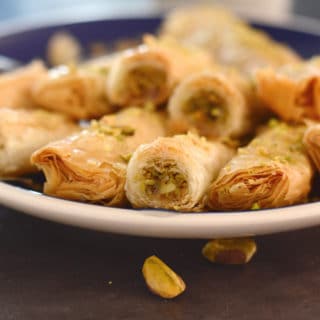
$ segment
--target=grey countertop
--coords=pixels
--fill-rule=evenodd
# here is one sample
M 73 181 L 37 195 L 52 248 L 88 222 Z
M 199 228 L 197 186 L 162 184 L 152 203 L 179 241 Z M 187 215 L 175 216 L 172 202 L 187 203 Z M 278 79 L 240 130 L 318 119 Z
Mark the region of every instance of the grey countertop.
M 261 320 L 280 319 L 287 320 L 318 319 L 320 311 L 320 259 L 319 246 L 320 232 L 319 228 L 261 237 L 257 237 L 258 253 L 247 266 L 215 266 L 203 259 L 200 252 L 205 240 L 180 240 L 139 238 L 113 235 L 73 228 L 35 219 L 10 210 L 1 208 L 0 216 L 0 320 L 51 320 L 128 319 L 132 320 L 150 319 L 154 320 L 173 319 L 189 320 L 211 319 Z M 184 279 L 187 285 L 186 291 L 177 299 L 170 301 L 161 299 L 151 294 L 145 286 L 141 273 L 141 267 L 145 257 L 156 254 L 174 268 Z

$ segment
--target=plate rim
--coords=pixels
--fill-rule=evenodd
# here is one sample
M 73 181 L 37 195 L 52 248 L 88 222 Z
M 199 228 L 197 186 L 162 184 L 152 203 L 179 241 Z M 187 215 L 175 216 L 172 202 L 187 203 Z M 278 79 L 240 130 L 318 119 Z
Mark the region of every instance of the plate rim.
M 142 210 L 109 207 L 93 204 L 84 203 L 51 197 L 43 194 L 0 182 L 0 203 L 4 205 L 36 217 L 64 224 L 100 231 L 138 236 L 172 238 L 191 238 L 238 237 L 260 235 L 295 230 L 313 226 L 320 224 L 320 202 L 303 204 L 286 207 L 254 211 L 228 212 L 181 213 L 152 209 L 140 209 Z

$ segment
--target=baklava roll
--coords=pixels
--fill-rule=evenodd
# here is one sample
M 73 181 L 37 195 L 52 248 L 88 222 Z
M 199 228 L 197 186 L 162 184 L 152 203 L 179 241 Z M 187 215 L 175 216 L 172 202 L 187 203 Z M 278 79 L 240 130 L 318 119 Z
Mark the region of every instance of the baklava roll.
M 119 113 L 105 116 L 99 121 L 93 120 L 90 126 L 79 133 L 62 140 L 49 144 L 33 154 L 32 161 L 45 174 L 46 180 L 43 191 L 47 194 L 67 199 L 99 203 L 106 205 L 122 205 L 126 203 L 124 188 L 126 176 L 127 161 L 131 154 L 140 144 L 150 142 L 159 136 L 164 135 L 164 129 L 162 120 L 158 114 L 135 108 L 129 108 Z
M 250 74 L 257 68 L 268 65 L 279 66 L 285 63 L 297 62 L 300 59 L 294 51 L 285 45 L 273 40 L 265 33 L 259 30 L 253 28 L 245 22 L 223 8 L 217 6 L 201 5 L 194 5 L 189 7 L 179 8 L 173 11 L 165 18 L 161 28 L 161 35 L 170 36 L 179 41 L 185 44 L 191 44 L 207 50 L 215 58 L 218 63 L 238 68 L 242 72 Z
M 207 196 L 207 203 L 210 208 L 214 210 L 241 210 L 263 208 L 271 208 L 294 204 L 304 201 L 310 191 L 313 172 L 312 166 L 303 147 L 302 142 L 305 127 L 292 127 L 282 123 L 277 123 L 271 122 L 271 127 L 267 128 L 261 133 L 246 147 L 239 149 L 238 153 L 221 171 L 216 181 L 210 186 Z
M 46 109 L 61 112 L 75 119 L 89 119 L 99 117 L 113 111 L 105 92 L 106 73 L 88 68 L 78 68 L 74 66 L 61 66 L 51 70 L 45 75 L 34 83 L 32 90 L 32 95 L 37 104 Z
M 41 61 L 35 61 L 14 71 L 8 72 L 0 75 L 0 108 L 4 107 L 7 108 L 36 108 L 36 103 L 32 97 L 31 90 L 33 83 L 46 74 L 47 71 L 44 65 Z
M 319 172 L 320 170 L 320 125 L 319 123 L 317 124 L 310 124 L 306 130 L 303 139 L 303 143 L 309 155 L 316 167 Z
M 302 122 L 304 118 L 308 118 L 320 120 L 320 67 L 319 58 L 315 58 L 306 62 L 297 64 L 289 64 L 278 69 L 266 68 L 258 70 L 255 75 L 258 95 L 263 102 L 275 113 L 283 120 L 288 121 Z
M 114 104 L 122 107 L 135 105 L 136 106 L 142 106 L 150 102 L 154 105 L 158 105 L 164 102 L 169 96 L 171 87 L 171 83 L 169 65 L 168 59 L 163 55 L 153 50 L 147 48 L 142 46 L 131 50 L 128 50 L 117 56 L 112 64 L 108 75 L 107 84 L 107 93 L 111 102 Z
M 71 120 L 62 115 L 42 110 L 33 109 L 31 110 L 0 108 L 0 177 L 16 176 L 36 171 L 35 167 L 30 164 L 30 156 L 34 151 L 48 143 L 69 135 L 78 130 L 78 126 L 74 124 Z
M 157 37 L 150 35 L 145 35 L 143 40 L 146 47 L 150 50 L 156 51 L 163 56 L 169 61 L 170 75 L 171 81 L 174 87 L 182 81 L 186 77 L 194 73 L 212 69 L 217 67 L 217 65 L 212 57 L 207 51 L 195 46 L 181 44 L 173 38 L 169 36 Z
M 180 211 L 200 211 L 203 206 L 202 199 L 211 181 L 217 176 L 219 171 L 222 167 L 234 154 L 233 150 L 218 142 L 209 142 L 204 138 L 190 133 L 186 135 L 179 135 L 172 137 L 165 137 L 159 138 L 149 144 L 144 144 L 137 148 L 129 162 L 127 171 L 126 194 L 130 202 L 134 207 L 141 208 L 159 208 L 170 209 Z
M 194 74 L 184 80 L 177 86 L 170 99 L 168 104 L 169 126 L 172 132 L 177 133 L 184 133 L 191 129 L 196 129 L 199 134 L 211 139 L 219 137 L 225 137 L 240 138 L 254 128 L 254 122 L 258 122 L 258 117 L 254 117 L 254 93 L 248 81 L 243 80 L 236 72 L 222 72 L 217 70 L 215 71 L 206 71 Z

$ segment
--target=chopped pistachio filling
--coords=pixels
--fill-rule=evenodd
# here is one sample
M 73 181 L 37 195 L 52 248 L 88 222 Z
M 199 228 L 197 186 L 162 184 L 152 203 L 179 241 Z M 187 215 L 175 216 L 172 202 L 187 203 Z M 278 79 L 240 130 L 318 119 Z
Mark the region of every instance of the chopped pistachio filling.
M 211 91 L 203 90 L 192 96 L 186 103 L 185 106 L 185 112 L 189 114 L 193 120 L 200 121 L 205 121 L 209 120 L 218 121 L 223 121 L 226 115 L 226 109 L 223 101 L 218 95 Z
M 131 127 L 127 126 L 113 126 L 102 123 L 92 119 L 91 124 L 91 129 L 95 130 L 99 133 L 101 134 L 113 136 L 117 138 L 122 138 L 126 136 L 133 136 L 135 132 L 135 129 Z
M 187 191 L 187 182 L 185 176 L 179 172 L 176 166 L 172 164 L 165 164 L 163 165 L 156 165 L 144 167 L 142 171 L 142 175 L 144 179 L 141 185 L 141 189 L 149 196 L 168 199 L 169 198 L 173 200 L 178 199 L 182 196 L 184 196 Z
M 257 210 L 261 209 L 261 208 L 258 202 L 257 202 L 253 203 L 253 204 L 251 208 L 251 210 Z
M 250 144 L 246 147 L 238 149 L 238 155 L 254 155 L 265 158 L 269 160 L 272 160 L 278 163 L 286 164 L 299 162 L 300 156 L 303 155 L 304 146 L 303 145 L 302 138 L 304 131 L 303 127 L 297 127 L 293 129 L 287 124 L 279 121 L 275 119 L 271 119 L 268 124 L 268 125 L 271 130 L 267 139 L 259 137 L 253 139 Z M 281 138 L 279 141 L 279 136 Z
M 129 154 L 121 154 L 120 156 L 123 161 L 127 163 L 129 162 L 132 156 L 132 153 L 127 153 Z
M 130 95 L 132 99 L 139 99 L 151 101 L 158 99 L 161 94 L 162 96 L 163 89 L 166 85 L 167 77 L 166 73 L 163 70 L 149 66 L 145 66 L 130 70 L 125 83 L 127 83 L 126 90 Z
M 152 112 L 156 111 L 156 107 L 154 103 L 151 101 L 146 101 L 146 103 L 144 105 L 144 109 L 147 111 Z
M 271 128 L 275 128 L 275 127 L 279 126 L 280 122 L 279 120 L 275 118 L 271 118 L 268 122 L 268 126 Z

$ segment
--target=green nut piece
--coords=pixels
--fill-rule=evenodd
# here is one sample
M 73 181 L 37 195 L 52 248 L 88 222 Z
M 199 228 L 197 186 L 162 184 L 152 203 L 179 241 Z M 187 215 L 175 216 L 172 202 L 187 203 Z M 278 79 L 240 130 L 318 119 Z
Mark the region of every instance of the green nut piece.
M 241 238 L 237 239 L 218 239 L 209 241 L 202 249 L 202 253 L 205 258 L 214 263 L 239 265 L 237 264 L 245 264 L 249 262 L 255 253 L 257 249 L 256 243 L 253 239 L 245 238 Z
M 186 288 L 186 286 L 184 282 L 172 269 L 156 256 L 149 256 L 145 261 L 142 270 L 143 275 L 146 283 L 149 289 L 155 294 L 159 296 L 164 298 L 169 299 L 173 298 L 181 294 Z

